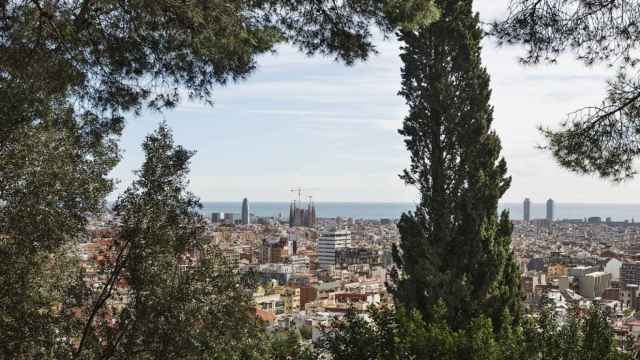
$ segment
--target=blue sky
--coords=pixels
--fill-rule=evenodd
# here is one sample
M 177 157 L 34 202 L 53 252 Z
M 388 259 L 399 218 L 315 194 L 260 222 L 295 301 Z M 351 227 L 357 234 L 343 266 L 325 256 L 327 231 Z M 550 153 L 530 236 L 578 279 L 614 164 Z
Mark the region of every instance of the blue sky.
M 133 179 L 132 171 L 140 166 L 143 159 L 140 145 L 145 135 L 165 119 L 172 128 L 177 142 L 198 152 L 192 161 L 191 190 L 205 201 L 239 201 L 244 197 L 257 201 L 288 201 L 294 197 L 288 190 L 295 187 L 315 188 L 312 193 L 317 201 L 369 201 L 392 202 L 415 201 L 416 191 L 404 185 L 397 176 L 408 163 L 408 155 L 397 131 L 407 110 L 402 98 L 398 96 L 401 64 L 397 42 L 379 40 L 379 54 L 367 62 L 348 67 L 324 57 L 307 57 L 288 47 L 279 48 L 278 53 L 260 58 L 257 71 L 247 80 L 214 91 L 215 107 L 197 103 L 186 103 L 165 114 L 148 113 L 139 118 L 129 118 L 121 144 L 124 151 L 122 162 L 111 175 L 120 181 L 120 191 Z M 612 73 L 604 67 L 586 68 L 567 56 L 556 66 L 525 67 L 516 63 L 521 50 L 516 48 L 497 48 L 489 38 L 484 44 L 483 60 L 492 78 L 493 95 L 492 102 L 495 107 L 494 127 L 501 137 L 514 184 L 503 200 L 520 202 L 526 196 L 539 203 L 550 197 L 565 202 L 640 202 L 631 195 L 640 193 L 638 180 L 617 185 L 589 176 L 579 176 L 559 168 L 548 154 L 534 148 L 543 141 L 535 126 L 557 124 L 565 114 L 580 107 L 599 102 L 604 93 L 605 81 Z M 506 0 L 481 0 L 475 5 L 484 20 L 490 20 L 502 14 L 506 6 Z

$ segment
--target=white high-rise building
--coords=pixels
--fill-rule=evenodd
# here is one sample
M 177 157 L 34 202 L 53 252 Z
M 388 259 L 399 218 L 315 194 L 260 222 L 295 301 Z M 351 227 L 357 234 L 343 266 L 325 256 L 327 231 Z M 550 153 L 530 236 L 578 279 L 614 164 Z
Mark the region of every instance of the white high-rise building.
M 336 250 L 342 248 L 347 248 L 351 247 L 351 235 L 350 231 L 344 230 L 334 231 L 323 233 L 319 239 L 318 242 L 317 250 L 319 266 L 322 268 L 326 268 L 335 265 L 336 254 Z
M 546 218 L 549 223 L 552 223 L 554 220 L 554 200 L 552 199 L 548 199 L 546 205 Z
M 528 222 L 531 220 L 530 215 L 531 206 L 531 202 L 529 198 L 525 198 L 523 206 L 523 220 L 524 222 Z

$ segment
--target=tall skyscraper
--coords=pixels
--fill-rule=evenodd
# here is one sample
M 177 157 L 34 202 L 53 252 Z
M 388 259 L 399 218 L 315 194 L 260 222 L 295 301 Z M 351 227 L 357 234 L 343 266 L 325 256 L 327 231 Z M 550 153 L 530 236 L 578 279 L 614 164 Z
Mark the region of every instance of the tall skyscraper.
M 524 203 L 523 219 L 525 222 L 529 222 L 531 220 L 530 215 L 531 206 L 531 202 L 529 198 L 525 198 Z
M 249 207 L 248 199 L 246 198 L 245 197 L 242 203 L 242 223 L 243 225 L 247 225 L 250 224 Z
M 332 231 L 323 233 L 318 240 L 317 253 L 319 266 L 322 268 L 327 268 L 336 264 L 336 250 L 344 248 L 351 248 L 351 235 L 350 231 L 342 230 Z
M 552 199 L 548 199 L 546 205 L 546 218 L 549 223 L 553 222 L 554 218 L 554 200 Z

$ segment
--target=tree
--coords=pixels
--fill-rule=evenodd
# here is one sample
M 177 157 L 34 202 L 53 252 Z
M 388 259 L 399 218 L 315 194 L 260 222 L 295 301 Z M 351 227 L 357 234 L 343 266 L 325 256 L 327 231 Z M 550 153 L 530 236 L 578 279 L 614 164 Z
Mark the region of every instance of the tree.
M 607 95 L 600 105 L 594 105 L 580 109 L 569 115 L 558 130 L 542 129 L 548 141 L 546 148 L 550 150 L 561 165 L 579 173 L 596 173 L 603 177 L 619 181 L 637 174 L 633 162 L 640 154 L 640 83 L 635 70 L 638 63 L 637 49 L 640 42 L 637 23 L 640 12 L 640 2 L 633 0 L 516 0 L 511 2 L 507 18 L 492 25 L 490 33 L 498 39 L 500 44 L 523 44 L 528 51 L 520 60 L 528 65 L 543 62 L 556 63 L 560 54 L 572 52 L 577 59 L 588 65 L 600 63 L 618 67 L 618 76 L 609 82 Z
M 184 96 L 211 102 L 213 87 L 246 78 L 254 69 L 257 56 L 274 50 L 278 43 L 289 42 L 309 54 L 332 55 L 348 64 L 365 59 L 374 51 L 371 26 L 375 25 L 386 35 L 398 27 L 412 27 L 429 21 L 438 14 L 430 0 L 306 1 L 266 0 L 262 1 L 218 0 L 193 1 L 29 0 L 0 1 L 0 258 L 0 335 L 0 350 L 14 358 L 58 357 L 69 353 L 68 339 L 91 338 L 92 330 L 69 321 L 69 312 L 77 306 L 86 306 L 86 294 L 76 259 L 64 257 L 63 253 L 73 250 L 84 234 L 88 214 L 98 214 L 103 210 L 105 197 L 113 189 L 108 173 L 119 161 L 117 141 L 124 125 L 124 115 L 139 112 L 145 107 L 161 110 L 175 105 Z M 108 299 L 109 291 L 97 295 L 95 306 Z M 44 310 L 59 303 L 62 311 L 48 312 Z M 109 275 L 109 279 L 118 279 L 121 269 Z
M 632 356 L 617 349 L 612 331 L 608 324 L 606 314 L 595 305 L 582 317 L 577 309 L 571 309 L 566 320 L 562 322 L 548 305 L 538 315 L 521 321 L 521 326 L 509 327 L 511 334 L 495 333 L 490 319 L 483 315 L 471 320 L 467 329 L 454 331 L 448 325 L 444 317 L 430 322 L 423 321 L 417 309 L 407 312 L 403 306 L 395 310 L 370 308 L 365 314 L 359 314 L 351 309 L 344 318 L 334 320 L 332 327 L 326 331 L 319 344 L 317 356 L 328 355 L 333 359 L 404 359 L 509 360 L 513 359 L 528 360 L 582 360 L 589 359 L 630 360 Z M 446 315 L 446 307 L 441 303 L 436 308 L 436 316 Z
M 88 343 L 102 343 L 101 359 L 198 358 L 257 358 L 260 337 L 249 293 L 243 286 L 240 276 L 204 238 L 204 222 L 197 210 L 200 206 L 198 200 L 186 190 L 189 159 L 193 153 L 175 145 L 169 130 L 164 124 L 145 140 L 143 147 L 146 158 L 136 180 L 118 200 L 115 210 L 121 223 L 113 262 L 108 272 L 108 279 L 92 307 L 85 333 L 76 352 L 81 357 L 90 357 L 95 350 L 83 347 Z M 109 305 L 118 284 L 123 282 L 127 284 L 125 291 L 127 300 L 123 309 L 112 309 Z M 104 326 L 98 318 L 103 312 L 114 313 L 115 325 Z
M 481 316 L 470 321 L 470 326 L 464 330 L 452 330 L 446 322 L 446 307 L 441 303 L 436 306 L 436 320 L 429 322 L 423 321 L 419 311 L 414 309 L 409 312 L 403 307 L 394 310 L 386 308 L 377 309 L 373 307 L 364 314 L 358 314 L 352 310 L 342 319 L 334 320 L 333 327 L 326 331 L 320 342 L 318 355 L 328 355 L 333 359 L 386 359 L 483 360 L 536 359 L 538 355 L 529 357 L 523 352 L 525 339 L 519 334 L 506 341 L 500 340 L 501 336 L 495 334 L 490 319 Z
M 388 308 L 379 308 L 372 307 L 364 314 L 359 314 L 353 309 L 349 310 L 344 318 L 335 320 L 330 328 L 325 331 L 318 347 L 318 354 L 329 354 L 334 360 L 363 359 L 435 359 L 442 360 L 455 359 L 461 337 L 459 333 L 452 331 L 443 320 L 426 323 L 422 320 L 420 313 L 416 310 L 408 312 L 403 308 L 399 308 L 395 311 Z
M 580 359 L 590 360 L 603 359 L 627 359 L 626 354 L 622 354 L 617 351 L 616 342 L 611 328 L 607 320 L 607 314 L 596 304 L 590 310 L 588 314 L 582 323 L 583 342 L 582 343 L 582 354 Z
M 80 116 L 74 121 L 72 108 L 56 105 L 41 113 L 36 121 L 12 131 L 0 132 L 0 215 L 0 357 L 18 359 L 62 359 L 71 357 L 71 340 L 81 333 L 82 323 L 75 313 L 83 304 L 87 291 L 77 256 L 77 245 L 84 235 L 87 222 L 87 213 L 99 213 L 104 205 L 104 197 L 112 190 L 112 182 L 105 177 L 119 158 L 114 138 L 100 136 L 91 129 L 108 125 L 91 116 Z M 8 125 L 0 120 L 0 127 Z
M 118 160 L 116 142 L 124 125 L 124 114 L 137 113 L 147 106 L 160 109 L 176 105 L 181 95 L 210 102 L 214 86 L 245 78 L 254 70 L 257 56 L 273 50 L 278 43 L 290 42 L 309 54 L 319 53 L 333 55 L 347 63 L 365 59 L 376 49 L 371 41 L 371 26 L 376 25 L 387 35 L 400 26 L 413 27 L 431 20 L 438 13 L 430 0 L 358 0 L 339 2 L 320 0 L 298 1 L 276 0 L 244 1 L 239 0 L 169 1 L 142 1 L 83 0 L 65 1 L 39 0 L 12 0 L 0 2 L 0 148 L 4 160 L 14 149 L 30 142 L 28 137 L 46 135 L 33 133 L 47 126 L 64 134 L 75 134 L 77 154 L 87 154 L 87 159 L 57 168 L 59 177 L 83 184 L 83 188 L 92 187 L 92 197 L 98 190 L 104 195 L 110 192 L 107 167 L 114 167 L 117 161 L 95 162 L 96 169 L 85 167 L 94 157 Z M 6 158 L 12 172 L 0 171 L 0 187 L 13 182 L 17 175 L 32 177 L 40 170 L 25 157 Z M 51 147 L 69 148 L 70 143 L 58 142 Z M 9 196 L 6 190 L 0 193 L 0 205 Z M 64 210 L 66 206 L 50 207 L 46 211 Z M 44 168 L 56 169 L 56 162 L 49 162 Z M 77 191 L 69 190 L 68 197 L 77 196 Z M 92 184 L 85 174 L 92 171 Z M 58 179 L 41 177 L 43 182 Z M 50 141 L 60 140 L 49 134 Z M 41 170 L 37 176 L 47 176 Z
M 547 359 L 580 360 L 597 359 L 620 360 L 631 359 L 631 355 L 617 349 L 613 332 L 607 321 L 606 313 L 595 304 L 583 316 L 578 308 L 571 308 L 565 321 L 561 321 L 550 306 L 545 305 L 535 319 L 525 322 L 525 353 L 529 359 Z
M 71 359 L 73 344 L 72 337 L 80 335 L 83 323 L 76 315 L 82 304 L 85 289 L 82 282 L 83 274 L 72 246 L 64 246 L 53 252 L 39 251 L 26 256 L 20 252 L 21 246 L 9 240 L 0 245 L 0 256 L 7 260 L 0 263 L 0 313 L 0 358 L 7 359 Z
M 497 135 L 490 130 L 493 110 L 489 103 L 490 96 L 489 77 L 480 60 L 480 42 L 482 35 L 478 25 L 478 17 L 472 14 L 472 1 L 444 0 L 436 2 L 442 14 L 437 21 L 416 31 L 403 31 L 400 38 L 404 43 L 401 56 L 403 61 L 401 93 L 405 98 L 410 110 L 399 133 L 406 137 L 405 143 L 411 155 L 411 165 L 402 176 L 406 183 L 418 187 L 421 197 L 415 213 L 403 214 L 399 226 L 402 241 L 393 251 L 397 267 L 391 288 L 398 303 L 421 312 L 428 323 L 434 318 L 434 306 L 441 301 L 447 304 L 447 323 L 455 330 L 466 329 L 473 320 L 483 315 L 490 319 L 496 332 L 502 328 L 505 312 L 509 321 L 517 321 L 519 314 L 519 273 L 510 248 L 511 225 L 507 213 L 497 214 L 498 201 L 510 185 L 505 160 L 499 158 L 501 147 Z
M 265 340 L 269 345 L 269 350 L 268 354 L 265 358 L 276 360 L 308 360 L 315 359 L 312 349 L 301 344 L 302 338 L 300 332 L 296 329 L 289 329 L 285 335 L 279 334 L 274 334 L 270 336 L 266 336 Z
M 144 104 L 156 109 L 174 106 L 180 100 L 182 91 L 188 97 L 210 102 L 214 86 L 245 78 L 254 70 L 257 56 L 274 50 L 277 44 L 287 42 L 310 54 L 332 55 L 348 64 L 365 59 L 374 51 L 371 26 L 375 25 L 385 34 L 389 34 L 399 27 L 413 27 L 430 21 L 438 14 L 431 0 L 355 0 L 339 2 L 324 0 L 295 1 L 291 0 L 263 0 L 145 1 L 80 0 L 68 1 L 36 0 L 11 0 L 2 2 L 0 9 L 0 95 L 2 107 L 8 106 L 8 112 L 16 121 L 33 100 L 43 104 L 52 96 L 60 96 L 95 114 L 119 120 L 123 111 L 140 111 Z

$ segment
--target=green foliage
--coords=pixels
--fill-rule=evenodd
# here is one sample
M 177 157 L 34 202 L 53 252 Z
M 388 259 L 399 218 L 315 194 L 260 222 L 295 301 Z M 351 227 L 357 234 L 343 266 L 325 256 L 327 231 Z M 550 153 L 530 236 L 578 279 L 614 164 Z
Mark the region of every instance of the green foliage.
M 550 307 L 546 307 L 536 317 L 525 322 L 524 327 L 526 343 L 523 352 L 530 358 L 569 360 L 580 360 L 601 359 L 618 360 L 631 359 L 631 354 L 620 352 L 612 331 L 607 321 L 606 313 L 595 305 L 582 317 L 577 309 L 571 309 L 565 321 L 561 322 Z
M 274 50 L 277 44 L 286 42 L 297 46 L 306 53 L 331 55 L 349 64 L 367 58 L 375 49 L 372 40 L 372 24 L 388 35 L 399 27 L 423 25 L 438 15 L 431 0 L 415 0 L 407 3 L 396 0 L 353 0 L 338 2 L 323 0 L 257 0 L 154 1 L 138 0 L 124 2 L 111 0 L 88 1 L 13 0 L 3 2 L 0 9 L 0 82 L 7 84 L 7 94 L 20 96 L 18 104 L 57 96 L 78 100 L 78 104 L 108 117 L 110 112 L 139 111 L 145 104 L 153 108 L 173 107 L 184 96 L 211 102 L 213 87 L 246 78 L 255 69 L 257 56 Z
M 300 334 L 303 340 L 311 340 L 312 338 L 312 327 L 310 326 L 306 326 L 306 325 L 300 328 Z
M 311 349 L 301 344 L 303 339 L 299 331 L 290 329 L 285 335 L 281 334 L 274 334 L 265 338 L 265 343 L 267 343 L 269 347 L 268 352 L 265 358 L 276 360 L 308 360 L 315 359 L 314 355 Z
M 0 244 L 0 281 L 0 359 L 71 359 L 73 344 L 73 336 L 78 336 L 82 328 L 82 323 L 75 313 L 82 303 L 85 291 L 82 280 L 83 275 L 72 248 L 65 246 L 51 252 L 39 251 L 27 255 L 21 252 L 21 247 L 11 238 Z
M 421 26 L 427 25 L 435 20 L 439 17 L 439 10 L 433 1 L 413 0 L 389 0 L 384 3 L 383 9 L 386 19 L 392 24 L 396 24 L 402 29 L 411 30 L 415 30 Z
M 120 201 L 120 212 L 128 221 L 113 251 L 116 262 L 103 269 L 108 281 L 96 294 L 85 288 L 74 250 L 84 234 L 87 215 L 100 213 L 113 184 L 107 176 L 119 160 L 117 141 L 127 112 L 138 113 L 146 106 L 157 110 L 173 106 L 184 97 L 211 102 L 213 87 L 246 78 L 254 70 L 257 56 L 274 50 L 276 45 L 288 41 L 310 54 L 321 53 L 349 63 L 365 59 L 376 50 L 372 43 L 372 24 L 388 35 L 399 27 L 413 27 L 430 21 L 437 15 L 430 0 L 408 2 L 375 0 L 333 1 L 318 0 L 308 1 L 265 0 L 150 1 L 76 0 L 72 1 L 12 0 L 0 2 L 0 355 L 17 359 L 48 358 L 60 359 L 72 356 L 71 343 L 81 338 L 82 344 L 78 357 L 124 357 L 122 350 L 146 348 L 139 356 L 182 350 L 233 357 L 245 356 L 258 343 L 243 293 L 237 289 L 237 276 L 223 271 L 220 259 L 198 242 L 201 225 L 195 214 L 196 199 L 183 193 L 182 179 L 190 153 L 179 148 L 155 157 L 153 150 L 162 150 L 162 131 L 147 143 L 150 161 L 141 172 L 141 178 Z M 130 281 L 133 300 L 112 329 L 96 319 L 105 315 L 112 290 L 121 276 Z M 184 250 L 209 251 L 198 267 L 177 268 L 177 254 Z M 192 325 L 197 316 L 213 322 L 176 335 L 169 330 Z M 224 333 L 219 323 L 237 324 Z M 220 350 L 221 338 L 228 347 Z
M 113 137 L 105 137 L 97 134 L 107 125 L 88 114 L 75 115 L 73 109 L 53 102 L 50 107 L 33 108 L 34 121 L 19 127 L 12 127 L 10 122 L 0 121 L 0 312 L 0 353 L 16 359 L 47 358 L 62 359 L 71 354 L 70 349 L 71 340 L 80 335 L 81 325 L 72 313 L 82 305 L 86 292 L 76 254 L 76 246 L 85 230 L 87 213 L 97 214 L 101 211 L 106 194 L 112 190 L 112 183 L 105 177 L 118 161 L 117 147 Z
M 325 333 L 319 346 L 318 352 L 330 354 L 334 360 L 364 359 L 455 359 L 456 347 L 460 337 L 455 333 L 443 322 L 438 322 L 427 325 L 422 319 L 418 311 L 407 312 L 401 308 L 396 312 L 385 308 L 381 309 L 371 308 L 366 314 L 358 314 L 354 310 L 350 310 L 343 319 L 334 321 L 333 326 Z
M 472 320 L 483 315 L 491 319 L 496 332 L 502 327 L 503 312 L 507 311 L 517 323 L 519 312 L 519 274 L 510 249 L 511 225 L 507 213 L 497 214 L 497 202 L 510 185 L 505 160 L 500 158 L 501 145 L 497 136 L 491 129 L 493 109 L 489 104 L 490 96 L 489 77 L 480 60 L 480 42 L 482 37 L 477 16 L 472 15 L 472 1 L 443 0 L 437 2 L 441 15 L 437 21 L 416 31 L 402 31 L 400 38 L 404 43 L 401 56 L 403 62 L 401 95 L 405 97 L 410 110 L 400 133 L 406 137 L 405 143 L 411 155 L 411 165 L 402 176 L 406 183 L 417 187 L 422 197 L 415 213 L 403 214 L 399 226 L 402 242 L 393 252 L 397 267 L 392 288 L 398 304 L 419 310 L 427 321 L 434 320 L 434 306 L 441 301 L 447 304 L 446 322 L 455 330 L 466 329 Z
M 56 103 L 26 125 L 14 128 L 8 126 L 2 129 L 0 137 L 0 234 L 16 240 L 16 244 L 26 253 L 39 250 L 54 250 L 85 231 L 86 213 L 99 213 L 104 203 L 104 198 L 112 189 L 112 182 L 105 177 L 119 159 L 114 137 L 104 137 L 101 130 L 108 126 L 95 117 L 88 114 L 75 115 L 71 108 Z M 108 128 L 108 132 L 120 132 L 120 127 Z
M 602 311 L 594 306 L 584 318 L 580 317 L 574 311 L 564 324 L 548 308 L 537 317 L 523 321 L 521 326 L 514 327 L 505 325 L 500 333 L 496 334 L 491 320 L 484 315 L 470 320 L 468 328 L 461 330 L 452 330 L 443 319 L 425 323 L 416 309 L 409 313 L 402 308 L 396 310 L 371 308 L 366 314 L 358 314 L 352 310 L 342 319 L 334 321 L 333 327 L 325 333 L 318 350 L 318 354 L 329 355 L 334 359 L 403 359 L 510 360 L 514 359 L 527 360 L 587 360 L 591 359 L 630 360 L 631 356 L 616 349 L 612 332 Z M 439 304 L 437 312 L 442 315 L 447 315 L 443 304 Z M 501 323 L 508 324 L 508 318 Z
M 436 359 L 440 360 L 467 359 L 472 360 L 524 359 L 522 351 L 523 336 L 515 333 L 508 341 L 499 340 L 494 332 L 491 320 L 483 316 L 471 320 L 466 330 L 452 330 L 447 324 L 444 318 L 425 323 L 417 310 L 407 311 L 402 308 L 396 310 L 371 308 L 366 314 L 357 314 L 353 311 L 349 312 L 344 319 L 336 320 L 333 328 L 326 333 L 321 343 L 319 353 L 329 354 L 334 359 Z M 437 312 L 444 317 L 447 312 L 445 306 L 439 303 Z
M 548 128 L 540 129 L 548 142 L 546 149 L 550 150 L 561 165 L 582 174 L 596 173 L 602 177 L 620 181 L 635 175 L 634 161 L 640 154 L 640 138 L 637 130 L 640 123 L 640 82 L 636 69 L 640 61 L 637 50 L 639 43 L 637 19 L 640 7 L 639 1 L 617 0 L 515 0 L 509 5 L 507 18 L 493 24 L 489 32 L 498 39 L 500 44 L 519 44 L 524 46 L 526 53 L 521 59 L 522 63 L 533 64 L 544 62 L 556 63 L 563 53 L 573 53 L 577 59 L 589 66 L 600 63 L 618 67 L 618 76 L 608 82 L 608 92 L 602 102 L 578 110 L 567 117 L 557 130 Z
M 186 190 L 189 159 L 193 153 L 175 145 L 170 131 L 162 124 L 157 131 L 146 138 L 143 147 L 146 157 L 137 179 L 118 200 L 115 210 L 121 222 L 118 240 L 118 255 L 109 273 L 109 282 L 105 285 L 106 295 L 97 298 L 93 306 L 93 311 L 114 311 L 117 320 L 115 326 L 104 326 L 101 321 L 88 322 L 96 330 L 88 332 L 82 344 L 100 341 L 86 337 L 100 336 L 103 346 L 102 358 L 125 359 L 144 359 L 173 358 L 192 359 L 241 358 L 252 357 L 259 348 L 260 335 L 250 302 L 250 293 L 244 289 L 239 275 L 229 267 L 217 250 L 206 243 L 203 236 L 204 222 L 197 210 L 200 206 L 198 200 Z M 109 296 L 122 278 L 128 285 L 126 292 L 128 300 L 121 311 L 109 310 Z M 78 353 L 88 357 L 94 350 L 82 347 Z

